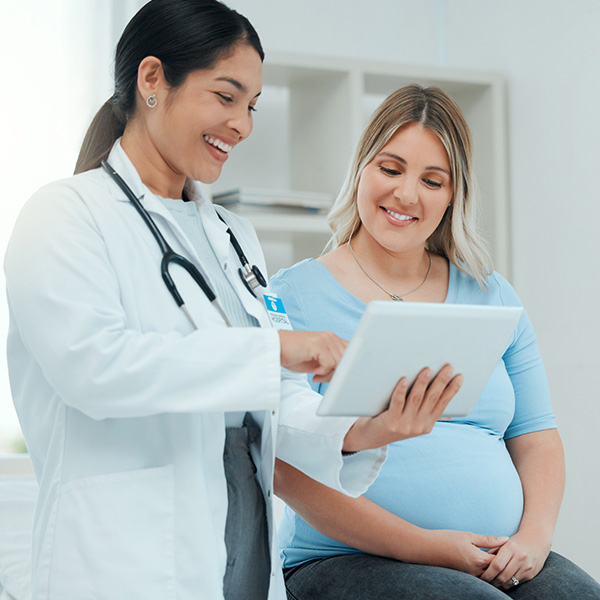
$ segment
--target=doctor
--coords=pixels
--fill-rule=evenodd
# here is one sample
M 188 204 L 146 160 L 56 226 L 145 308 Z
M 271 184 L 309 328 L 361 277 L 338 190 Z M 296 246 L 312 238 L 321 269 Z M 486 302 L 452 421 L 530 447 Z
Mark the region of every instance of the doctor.
M 385 458 L 384 444 L 423 431 L 423 419 L 432 425 L 457 387 L 441 376 L 428 386 L 415 386 L 408 398 L 425 406 L 420 423 L 403 415 L 406 386 L 398 386 L 390 409 L 376 419 L 320 419 L 313 414 L 318 399 L 299 372 L 315 372 L 317 380 L 328 381 L 346 345 L 332 333 L 279 331 L 272 327 L 260 283 L 266 266 L 254 231 L 246 221 L 207 201 L 194 181 L 214 183 L 231 153 L 252 131 L 252 115 L 261 91 L 262 49 L 257 34 L 247 19 L 215 0 L 152 0 L 133 17 L 118 43 L 115 64 L 115 93 L 96 115 L 85 138 L 74 177 L 46 185 L 31 198 L 22 211 L 9 244 L 5 264 L 10 314 L 8 357 L 13 397 L 41 489 L 34 524 L 32 575 L 33 599 L 169 599 L 285 598 L 272 519 L 272 481 L 276 442 L 277 456 L 317 480 L 347 494 L 359 495 L 371 484 Z M 161 260 L 171 251 L 177 255 L 167 269 L 171 282 L 161 274 Z

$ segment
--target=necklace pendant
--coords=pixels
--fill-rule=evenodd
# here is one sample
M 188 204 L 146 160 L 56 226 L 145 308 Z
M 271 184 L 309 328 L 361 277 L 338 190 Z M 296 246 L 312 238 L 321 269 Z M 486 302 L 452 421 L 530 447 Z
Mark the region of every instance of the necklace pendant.
M 377 287 L 390 296 L 393 301 L 404 301 L 403 298 L 398 295 L 390 293 L 369 275 L 359 261 L 353 249 L 349 238 L 347 244 L 357 265 L 367 278 L 373 282 Z M 415 288 L 403 294 L 404 295 L 408 295 L 413 293 L 420 289 L 427 281 L 431 271 L 432 263 L 431 254 L 425 249 L 429 262 L 427 272 L 422 282 Z

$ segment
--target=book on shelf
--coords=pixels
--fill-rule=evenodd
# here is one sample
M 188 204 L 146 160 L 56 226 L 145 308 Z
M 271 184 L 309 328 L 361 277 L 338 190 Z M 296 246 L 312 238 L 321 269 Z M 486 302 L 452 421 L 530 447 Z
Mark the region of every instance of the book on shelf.
M 328 209 L 320 209 L 300 207 L 290 206 L 268 205 L 246 204 L 239 203 L 223 205 L 231 212 L 251 217 L 256 215 L 277 216 L 314 216 L 325 217 L 328 213 Z
M 255 209 L 261 210 L 266 208 L 278 210 L 292 209 L 307 212 L 315 212 L 326 211 L 331 207 L 333 199 L 332 194 L 312 192 L 304 192 L 288 190 L 272 190 L 242 187 L 213 195 L 213 202 L 223 205 L 235 210 L 240 208 Z

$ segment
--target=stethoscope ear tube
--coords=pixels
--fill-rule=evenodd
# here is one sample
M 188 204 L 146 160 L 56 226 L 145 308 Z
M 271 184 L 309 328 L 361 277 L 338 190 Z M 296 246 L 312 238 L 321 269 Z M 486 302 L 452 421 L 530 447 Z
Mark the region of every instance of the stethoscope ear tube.
M 183 304 L 183 300 L 176 287 L 168 270 L 170 263 L 176 263 L 188 272 L 188 273 L 200 287 L 211 303 L 215 301 L 216 296 L 202 275 L 195 266 L 182 256 L 170 249 L 163 256 L 161 262 L 161 274 L 164 281 L 179 307 Z
M 164 282 L 167 288 L 171 294 L 175 301 L 178 307 L 181 307 L 184 303 L 183 299 L 179 293 L 171 276 L 168 270 L 169 263 L 171 258 L 168 254 L 164 254 L 161 261 L 161 275 Z
M 228 327 L 232 326 L 227 316 L 220 305 L 216 296 L 202 275 L 196 267 L 186 259 L 169 248 L 161 260 L 161 275 L 166 286 L 173 297 L 176 303 L 184 312 L 194 329 L 198 329 L 181 296 L 169 272 L 169 264 L 174 263 L 180 265 L 192 278 L 198 285 L 219 313 Z

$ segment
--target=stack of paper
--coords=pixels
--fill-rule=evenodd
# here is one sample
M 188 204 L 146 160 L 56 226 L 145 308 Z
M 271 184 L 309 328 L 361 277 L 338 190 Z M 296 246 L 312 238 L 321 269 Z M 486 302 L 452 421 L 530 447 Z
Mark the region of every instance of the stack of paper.
M 303 192 L 287 190 L 272 190 L 243 187 L 213 195 L 213 202 L 236 209 L 242 206 L 259 209 L 269 207 L 274 209 L 283 208 L 301 209 L 308 211 L 315 211 L 328 210 L 331 206 L 333 199 L 331 194 L 312 192 Z

